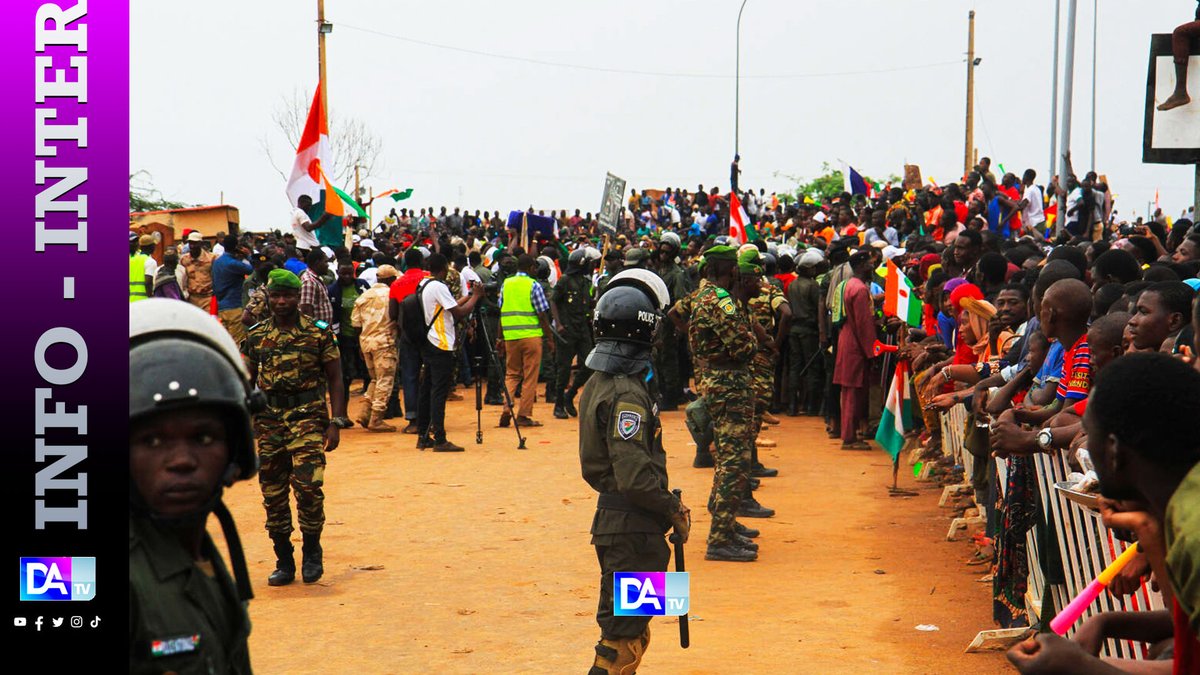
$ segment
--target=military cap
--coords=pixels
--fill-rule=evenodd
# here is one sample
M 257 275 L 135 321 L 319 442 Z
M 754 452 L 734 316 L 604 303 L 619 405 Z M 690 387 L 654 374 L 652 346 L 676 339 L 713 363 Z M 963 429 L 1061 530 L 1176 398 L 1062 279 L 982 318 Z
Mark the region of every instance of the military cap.
M 285 269 L 274 269 L 268 274 L 267 290 L 284 289 L 292 289 L 299 290 L 301 286 L 299 278 L 293 273 Z
M 732 247 L 725 245 L 718 245 L 710 248 L 702 254 L 707 261 L 718 260 L 722 260 L 737 261 L 737 251 Z
M 139 237 L 138 242 L 139 247 L 152 246 L 156 244 L 155 238 L 149 234 L 144 234 Z
M 651 256 L 648 250 L 638 247 L 627 249 L 624 255 L 624 267 L 634 267 L 648 260 Z
M 378 269 L 376 274 L 377 278 L 390 278 L 394 279 L 398 277 L 398 273 L 395 267 L 389 264 L 383 264 Z

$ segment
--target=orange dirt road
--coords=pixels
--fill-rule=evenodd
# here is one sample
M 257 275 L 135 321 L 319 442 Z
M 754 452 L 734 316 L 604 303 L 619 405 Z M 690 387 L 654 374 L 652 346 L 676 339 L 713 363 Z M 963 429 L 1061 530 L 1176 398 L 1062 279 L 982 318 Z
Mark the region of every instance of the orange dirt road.
M 484 406 L 484 444 L 475 445 L 474 390 L 448 406 L 449 438 L 468 449 L 455 455 L 416 451 L 415 436 L 343 430 L 341 446 L 327 457 L 326 484 L 325 575 L 316 585 L 266 586 L 274 561 L 257 482 L 239 483 L 225 497 L 239 525 L 256 597 L 250 604 L 252 663 L 258 673 L 584 673 L 591 665 L 598 633 L 594 618 L 599 568 L 588 537 L 596 495 L 580 477 L 576 420 L 553 420 L 550 406 L 539 401 L 534 415 L 547 426 L 528 430 L 527 450 L 517 450 L 514 430 L 496 428 L 499 407 Z M 780 477 L 763 480 L 757 499 L 778 511 L 774 518 L 742 521 L 761 530 L 759 561 L 747 564 L 706 562 L 704 552 L 712 471 L 691 468 L 694 450 L 680 411 L 662 414 L 671 485 L 681 488 L 695 520 L 686 555 L 691 578 L 691 648 L 679 648 L 677 620 L 669 617 L 651 621 L 652 640 L 639 673 L 1010 673 L 1002 654 L 963 654 L 976 631 L 991 628 L 990 584 L 976 582 L 988 568 L 966 566 L 969 544 L 944 542 L 949 513 L 938 508 L 939 487 L 914 483 L 911 472 L 901 471 L 900 485 L 920 492 L 913 498 L 889 498 L 890 460 L 883 451 L 844 452 L 826 436 L 818 418 L 783 418 L 782 425 L 763 432 L 779 446 L 761 451 L 763 462 L 780 470 Z M 917 631 L 917 624 L 936 624 L 937 632 Z M 293 534 L 299 564 L 300 533 Z M 352 415 L 363 399 L 351 398 Z

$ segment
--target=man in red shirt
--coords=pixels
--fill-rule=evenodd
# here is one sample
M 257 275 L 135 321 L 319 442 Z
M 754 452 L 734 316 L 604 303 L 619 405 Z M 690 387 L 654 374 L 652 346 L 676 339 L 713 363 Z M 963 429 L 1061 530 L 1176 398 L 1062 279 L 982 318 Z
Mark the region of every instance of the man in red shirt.
M 417 434 L 417 421 L 421 360 L 419 344 L 407 339 L 399 339 L 397 343 L 401 373 L 401 379 L 404 401 L 404 416 L 408 423 L 402 432 L 412 434 Z M 415 246 L 405 251 L 403 260 L 406 272 L 391 285 L 389 296 L 389 314 L 393 322 L 398 322 L 400 318 L 400 303 L 411 294 L 415 292 L 420 281 L 429 275 L 423 268 L 424 256 Z

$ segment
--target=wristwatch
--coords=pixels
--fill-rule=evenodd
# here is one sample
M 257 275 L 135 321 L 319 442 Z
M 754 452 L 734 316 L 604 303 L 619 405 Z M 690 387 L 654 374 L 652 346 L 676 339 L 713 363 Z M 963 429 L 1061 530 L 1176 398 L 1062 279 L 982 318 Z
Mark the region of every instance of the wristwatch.
M 1043 450 L 1052 450 L 1053 436 L 1051 428 L 1043 428 L 1036 433 L 1036 441 L 1039 447 Z

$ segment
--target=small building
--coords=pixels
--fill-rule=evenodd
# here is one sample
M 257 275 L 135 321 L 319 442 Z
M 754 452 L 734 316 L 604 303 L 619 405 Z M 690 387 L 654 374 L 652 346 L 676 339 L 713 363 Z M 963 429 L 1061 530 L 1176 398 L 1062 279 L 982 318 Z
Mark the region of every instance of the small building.
M 237 207 L 222 204 L 165 210 L 130 213 L 130 231 L 139 235 L 150 234 L 154 236 L 160 245 L 156 247 L 154 257 L 161 265 L 162 251 L 166 246 L 182 244 L 184 230 L 196 230 L 211 244 L 217 243 L 218 236 L 226 234 L 239 235 L 239 212 Z

